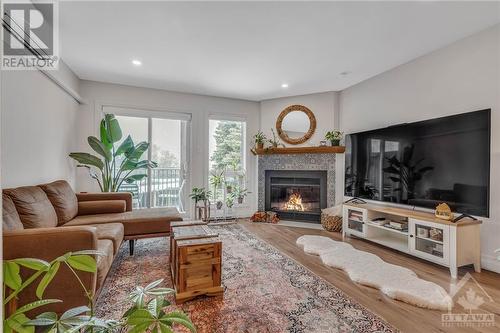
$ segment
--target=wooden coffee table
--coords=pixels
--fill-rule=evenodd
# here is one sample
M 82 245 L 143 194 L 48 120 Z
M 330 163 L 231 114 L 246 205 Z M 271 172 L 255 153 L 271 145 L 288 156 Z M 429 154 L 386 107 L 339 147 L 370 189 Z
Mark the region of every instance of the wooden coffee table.
M 223 294 L 223 289 L 221 285 L 221 271 L 222 241 L 215 232 L 205 225 L 197 224 L 173 227 L 171 235 L 171 253 L 170 260 L 172 279 L 175 291 L 176 302 L 180 303 L 201 295 L 214 296 L 219 296 Z

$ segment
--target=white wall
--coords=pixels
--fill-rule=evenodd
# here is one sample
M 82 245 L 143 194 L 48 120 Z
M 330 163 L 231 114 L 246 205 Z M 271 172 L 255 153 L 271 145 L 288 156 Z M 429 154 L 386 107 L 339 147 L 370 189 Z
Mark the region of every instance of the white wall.
M 492 28 L 467 38 L 342 91 L 340 97 L 340 118 L 341 128 L 347 132 L 354 132 L 388 126 L 394 124 L 409 122 L 489 108 L 492 108 L 491 161 L 491 176 L 490 219 L 485 219 L 482 228 L 482 263 L 486 268 L 500 272 L 500 265 L 494 258 L 493 250 L 500 247 L 500 67 L 500 24 Z
M 32 185 L 64 178 L 74 185 L 75 171 L 67 156 L 76 146 L 77 139 L 74 134 L 76 126 L 78 104 L 75 99 L 40 71 L 2 71 L 1 153 L 2 188 L 26 185 Z M 76 91 L 78 87 L 78 79 L 63 63 L 59 72 L 51 72 L 54 76 L 59 78 L 61 83 L 65 83 Z
M 241 118 L 247 121 L 247 143 L 246 152 L 248 185 L 251 192 L 246 201 L 248 205 L 245 214 L 253 213 L 256 209 L 256 159 L 250 152 L 250 144 L 252 136 L 259 128 L 260 122 L 259 103 L 240 100 L 172 92 L 160 90 L 88 81 L 80 81 L 80 94 L 86 103 L 81 106 L 78 119 L 78 131 L 79 150 L 88 151 L 86 140 L 87 136 L 97 134 L 98 125 L 101 117 L 101 105 L 128 107 L 149 110 L 155 112 L 179 112 L 192 114 L 191 163 L 191 182 L 188 186 L 189 190 L 192 186 L 208 186 L 208 174 L 204 171 L 208 169 L 208 121 L 210 116 L 225 116 Z M 84 170 L 78 170 L 77 190 L 81 191 L 89 191 L 96 190 L 95 184 Z

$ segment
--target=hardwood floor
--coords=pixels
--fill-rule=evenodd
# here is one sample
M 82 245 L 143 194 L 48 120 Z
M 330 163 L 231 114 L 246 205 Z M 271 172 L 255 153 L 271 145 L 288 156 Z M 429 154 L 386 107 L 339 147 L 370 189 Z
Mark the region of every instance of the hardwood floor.
M 318 256 L 305 254 L 295 243 L 297 238 L 305 234 L 326 236 L 336 240 L 342 240 L 341 233 L 332 233 L 321 230 L 308 229 L 268 224 L 253 223 L 244 220 L 241 224 L 259 237 L 275 247 L 330 283 L 343 291 L 352 298 L 383 318 L 403 332 L 500 332 L 500 274 L 483 270 L 483 273 L 475 273 L 472 267 L 460 268 L 458 281 L 468 272 L 472 275 L 491 298 L 493 302 L 486 301 L 480 306 L 481 310 L 489 312 L 495 315 L 495 327 L 456 327 L 443 327 L 441 321 L 441 315 L 446 312 L 420 308 L 389 298 L 376 289 L 360 285 L 352 282 L 346 273 L 341 270 L 328 267 L 322 264 Z M 437 283 L 449 292 L 452 280 L 448 269 L 372 243 L 363 240 L 352 238 L 345 239 L 356 248 L 360 250 L 371 252 L 381 257 L 384 261 L 409 268 L 416 272 L 420 278 Z M 458 304 L 454 309 L 453 313 L 465 313 L 464 309 Z

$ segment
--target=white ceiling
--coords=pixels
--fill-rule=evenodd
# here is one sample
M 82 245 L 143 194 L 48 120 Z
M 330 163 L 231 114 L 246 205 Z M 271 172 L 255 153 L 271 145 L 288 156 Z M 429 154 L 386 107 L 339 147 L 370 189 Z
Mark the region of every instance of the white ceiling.
M 279 2 L 211 2 L 184 3 L 135 1 L 131 2 L 60 2 L 61 56 L 80 78 L 108 82 L 217 96 L 255 100 L 343 89 L 500 22 L 500 2 L 494 2 Z M 131 59 L 140 59 L 144 65 L 136 67 L 131 64 Z M 288 83 L 290 87 L 283 89 L 281 83 Z M 342 72 L 351 72 L 343 77 Z

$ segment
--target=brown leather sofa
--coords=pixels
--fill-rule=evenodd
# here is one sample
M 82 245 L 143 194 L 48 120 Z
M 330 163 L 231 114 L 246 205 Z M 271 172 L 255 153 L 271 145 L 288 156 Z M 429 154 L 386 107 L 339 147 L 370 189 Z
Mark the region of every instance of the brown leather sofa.
M 98 294 L 123 241 L 129 240 L 131 254 L 133 254 L 133 246 L 136 239 L 154 237 L 168 236 L 171 221 L 178 221 L 182 220 L 175 208 L 159 208 L 132 210 L 132 195 L 128 193 L 74 193 L 69 184 L 61 180 L 47 184 L 14 188 L 3 190 L 2 200 L 3 204 L 3 251 L 4 259 L 10 259 L 27 257 L 51 260 L 67 252 L 82 250 L 98 250 L 106 255 L 97 257 L 97 273 L 78 272 L 79 276 L 86 288 L 94 294 Z M 56 303 L 42 309 L 60 313 L 69 308 L 88 304 L 88 301 L 79 283 L 69 268 L 62 266 L 55 278 L 44 294 L 44 298 L 62 299 L 64 303 Z M 34 300 L 36 284 L 29 288 L 20 294 L 16 305 L 20 306 Z M 24 276 L 29 271 L 22 271 Z

